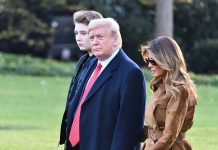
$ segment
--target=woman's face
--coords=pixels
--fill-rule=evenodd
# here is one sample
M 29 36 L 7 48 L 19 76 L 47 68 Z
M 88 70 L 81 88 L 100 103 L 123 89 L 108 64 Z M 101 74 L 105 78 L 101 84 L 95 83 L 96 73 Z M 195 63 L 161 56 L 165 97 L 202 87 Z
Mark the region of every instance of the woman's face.
M 163 78 L 165 76 L 166 72 L 165 70 L 160 67 L 149 53 L 148 54 L 148 58 L 146 60 L 148 64 L 148 68 L 150 69 L 152 76 L 156 78 L 159 77 Z

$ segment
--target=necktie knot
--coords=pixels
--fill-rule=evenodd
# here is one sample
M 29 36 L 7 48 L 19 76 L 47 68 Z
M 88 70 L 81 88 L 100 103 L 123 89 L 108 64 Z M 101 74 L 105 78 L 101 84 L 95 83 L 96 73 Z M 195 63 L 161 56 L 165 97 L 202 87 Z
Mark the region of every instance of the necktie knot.
M 96 69 L 97 70 L 101 70 L 102 66 L 101 63 L 98 63 Z

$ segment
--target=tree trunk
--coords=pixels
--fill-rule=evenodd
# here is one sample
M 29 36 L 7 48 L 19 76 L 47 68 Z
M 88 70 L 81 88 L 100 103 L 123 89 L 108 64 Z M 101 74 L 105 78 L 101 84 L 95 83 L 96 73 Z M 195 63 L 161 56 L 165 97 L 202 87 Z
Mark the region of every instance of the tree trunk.
M 173 37 L 173 0 L 155 0 L 156 6 L 156 14 L 155 18 L 156 24 L 155 35 L 158 36 L 166 36 Z

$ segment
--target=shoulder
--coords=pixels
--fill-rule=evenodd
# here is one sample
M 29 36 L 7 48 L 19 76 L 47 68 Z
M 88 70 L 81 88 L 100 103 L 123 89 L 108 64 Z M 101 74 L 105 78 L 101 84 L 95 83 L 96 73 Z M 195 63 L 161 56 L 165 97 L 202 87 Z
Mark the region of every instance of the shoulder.
M 126 75 L 132 72 L 141 72 L 140 68 L 139 67 L 133 60 L 128 57 L 122 49 L 121 48 L 119 52 L 115 57 L 110 63 L 111 68 L 116 69 L 114 70 L 118 70 L 118 72 L 122 72 L 123 77 L 124 76 L 128 76 Z
M 85 54 L 81 56 L 77 62 L 77 67 L 79 67 L 83 61 L 87 58 L 87 54 Z
M 182 83 L 175 86 L 180 92 L 187 92 L 187 88 L 186 88 L 184 83 Z
M 88 56 L 88 54 L 85 54 L 81 56 L 78 62 L 80 62 L 87 58 Z
M 177 108 L 182 109 L 180 108 L 185 109 L 188 107 L 188 92 L 186 88 L 183 84 L 178 85 L 174 86 L 175 90 L 175 93 L 170 96 L 169 101 L 167 105 L 167 108 L 170 109 L 179 109 Z
M 131 69 L 129 70 L 133 69 L 136 70 L 134 69 L 139 70 L 140 70 L 139 66 L 124 52 L 121 48 L 121 55 L 123 59 L 122 58 L 121 64 L 125 66 L 127 66 L 129 67 L 125 69 Z
M 182 83 L 175 86 L 175 87 L 178 91 L 178 95 L 177 93 L 178 98 L 181 97 L 183 99 L 187 99 L 189 94 L 188 90 L 184 83 Z
M 131 60 L 125 60 L 127 61 L 122 61 L 119 68 L 120 68 L 121 71 L 124 77 L 125 76 L 127 77 L 131 75 L 143 76 L 143 74 L 141 70 L 137 64 Z
M 190 106 L 193 106 L 197 104 L 197 100 L 194 92 L 190 87 L 184 84 L 180 84 L 182 85 L 178 85 L 177 87 L 179 91 L 181 96 L 180 97 L 184 100 L 186 100 Z

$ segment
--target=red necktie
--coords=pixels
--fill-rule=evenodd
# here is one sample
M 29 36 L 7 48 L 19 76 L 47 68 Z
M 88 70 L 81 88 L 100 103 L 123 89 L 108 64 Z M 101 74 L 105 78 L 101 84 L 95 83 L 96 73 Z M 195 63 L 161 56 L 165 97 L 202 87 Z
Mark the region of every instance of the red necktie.
M 86 97 L 88 94 L 91 88 L 98 76 L 102 67 L 103 66 L 99 63 L 95 69 L 95 70 L 93 74 L 86 87 L 81 100 L 80 99 L 79 105 L 78 107 L 75 115 L 74 118 L 71 128 L 70 134 L 69 136 L 69 140 L 71 144 L 73 147 L 76 146 L 77 142 L 78 144 L 80 139 L 79 130 L 79 125 L 80 117 L 81 107 L 86 98 Z

